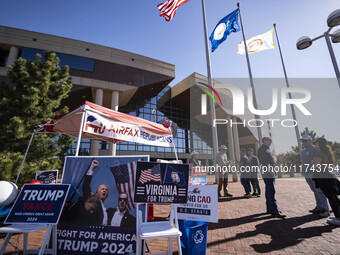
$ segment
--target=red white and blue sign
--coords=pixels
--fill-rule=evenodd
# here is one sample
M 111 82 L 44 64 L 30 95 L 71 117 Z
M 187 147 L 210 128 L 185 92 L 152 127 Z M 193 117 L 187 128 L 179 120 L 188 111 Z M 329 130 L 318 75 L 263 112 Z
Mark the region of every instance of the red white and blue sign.
M 136 230 L 132 228 L 114 228 L 110 226 L 98 226 L 76 225 L 58 225 L 57 235 L 58 241 L 58 255 L 76 255 L 83 254 L 81 255 L 92 254 L 135 254 L 136 248 Z
M 35 179 L 37 180 L 39 180 L 44 184 L 55 184 L 57 183 L 58 175 L 58 170 L 48 170 L 44 171 L 38 171 L 37 170 L 36 175 Z
M 137 165 L 136 180 L 135 187 L 134 202 L 141 203 L 155 203 L 159 204 L 168 203 L 187 203 L 188 182 L 189 170 L 189 165 L 179 164 L 156 163 L 144 162 L 138 162 Z
M 184 204 L 177 207 L 177 211 L 178 219 L 193 221 L 200 221 L 207 222 L 218 223 L 218 206 L 217 185 L 189 185 L 188 192 L 188 200 L 187 204 Z
M 63 208 L 70 186 L 71 185 L 65 184 L 48 185 L 40 184 L 25 184 L 22 189 L 11 211 L 7 217 L 5 221 L 6 224 L 11 223 L 44 223 L 57 224 L 59 220 L 61 212 Z

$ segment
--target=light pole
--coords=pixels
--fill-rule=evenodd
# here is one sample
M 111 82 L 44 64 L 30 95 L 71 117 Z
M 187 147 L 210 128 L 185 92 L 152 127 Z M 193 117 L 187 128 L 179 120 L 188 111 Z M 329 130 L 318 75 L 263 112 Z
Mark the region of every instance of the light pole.
M 325 37 L 325 38 L 328 48 L 333 65 L 339 86 L 340 88 L 340 73 L 339 68 L 337 64 L 333 49 L 331 43 L 330 39 L 331 37 L 333 43 L 337 43 L 340 42 L 340 29 L 336 30 L 333 34 L 329 32 L 331 31 L 333 27 L 340 25 L 340 9 L 334 11 L 328 16 L 327 20 L 327 24 L 329 28 L 328 30 L 321 35 L 313 39 L 307 36 L 300 37 L 297 41 L 296 46 L 298 50 L 302 50 L 307 48 L 311 46 L 313 41 L 315 41 L 323 37 Z

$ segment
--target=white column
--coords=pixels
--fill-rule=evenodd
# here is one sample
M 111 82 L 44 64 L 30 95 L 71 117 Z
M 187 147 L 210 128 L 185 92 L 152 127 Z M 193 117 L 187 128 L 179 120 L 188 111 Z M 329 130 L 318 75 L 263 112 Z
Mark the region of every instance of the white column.
M 7 62 L 6 67 L 8 67 L 12 65 L 18 57 L 19 55 L 19 49 L 17 47 L 11 46 Z
M 236 161 L 240 161 L 240 147 L 238 133 L 237 125 L 235 124 L 237 121 L 236 117 L 233 117 L 232 120 L 233 124 L 232 128 L 233 130 L 234 146 L 235 158 L 238 160 Z
M 111 109 L 116 110 L 114 111 L 118 111 L 119 103 L 119 92 L 115 91 L 112 92 L 111 101 Z M 109 155 L 116 156 L 116 144 L 110 143 L 109 146 Z
M 190 147 L 191 151 L 190 152 L 194 151 L 193 135 L 193 133 L 190 129 Z
M 255 144 L 255 150 L 254 154 L 257 155 L 257 152 L 260 146 L 260 144 L 261 143 L 257 142 Z
M 228 114 L 226 117 L 226 118 L 228 122 L 227 127 L 227 134 L 229 154 L 229 158 L 231 161 L 235 161 L 235 155 L 234 146 L 234 142 L 232 128 L 229 124 L 230 122 L 231 124 L 231 118 Z
M 233 134 L 234 133 L 232 127 L 228 124 L 231 123 L 231 116 L 227 115 L 226 118 L 228 122 L 227 127 L 227 137 L 228 141 L 229 155 L 231 161 L 235 162 L 235 166 L 236 165 L 235 148 L 235 144 Z M 238 179 L 237 174 L 238 173 L 233 173 L 232 175 L 234 183 L 235 181 L 236 183 Z
M 94 156 L 99 154 L 99 141 L 97 141 L 91 140 L 91 149 L 90 154 Z M 96 93 L 95 98 L 95 104 L 102 105 L 103 101 L 103 89 L 97 89 L 95 93 Z

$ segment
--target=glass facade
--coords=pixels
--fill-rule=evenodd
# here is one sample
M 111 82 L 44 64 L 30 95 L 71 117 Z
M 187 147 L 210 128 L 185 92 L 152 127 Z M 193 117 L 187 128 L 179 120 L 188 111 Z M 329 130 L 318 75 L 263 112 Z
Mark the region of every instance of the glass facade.
M 8 50 L 4 50 L 0 49 L 0 67 L 4 67 L 6 66 L 9 54 L 9 51 Z
M 81 139 L 81 142 L 79 152 L 79 156 L 85 156 L 90 155 L 91 140 L 89 139 Z M 77 142 L 78 140 L 77 137 L 74 141 L 72 146 L 68 152 L 67 155 L 74 155 L 76 154 Z
M 135 116 L 151 121 L 159 123 L 164 119 L 168 119 L 172 120 L 175 124 L 176 134 L 175 142 L 177 153 L 189 153 L 189 139 L 188 130 L 179 127 L 176 123 L 174 115 L 181 116 L 181 120 L 187 120 L 187 114 L 184 110 L 177 107 L 173 105 L 160 105 L 159 100 L 164 94 L 169 93 L 171 89 L 170 87 L 167 87 L 156 96 L 150 99 L 132 103 L 126 106 L 119 108 L 119 111 Z M 167 148 L 140 144 L 128 142 L 124 142 L 117 144 L 117 150 L 130 151 L 160 152 L 172 152 L 172 148 Z
M 56 54 L 60 60 L 60 61 L 59 65 L 63 67 L 67 65 L 69 68 L 73 69 L 86 71 L 93 72 L 94 70 L 94 59 L 87 58 L 68 54 L 60 53 L 56 52 Z M 23 48 L 21 53 L 21 57 L 27 60 L 35 60 L 36 58 L 36 54 L 44 55 L 44 51 L 42 50 L 30 48 Z

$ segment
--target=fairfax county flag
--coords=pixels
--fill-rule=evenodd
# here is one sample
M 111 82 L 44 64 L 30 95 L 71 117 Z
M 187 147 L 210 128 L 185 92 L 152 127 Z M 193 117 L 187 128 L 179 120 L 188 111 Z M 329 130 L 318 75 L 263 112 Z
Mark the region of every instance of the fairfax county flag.
M 236 9 L 218 22 L 218 23 L 214 29 L 209 39 L 210 39 L 211 42 L 212 52 L 224 41 L 226 40 L 228 35 L 232 32 L 237 32 L 240 30 L 238 22 L 238 9 Z
M 251 38 L 246 41 L 248 53 L 254 53 L 259 52 L 261 51 L 275 48 L 275 47 L 273 39 L 273 35 L 274 29 L 271 30 L 265 33 Z M 242 42 L 238 44 L 238 48 L 237 53 L 240 54 L 246 54 L 245 50 L 244 41 L 242 41 Z

